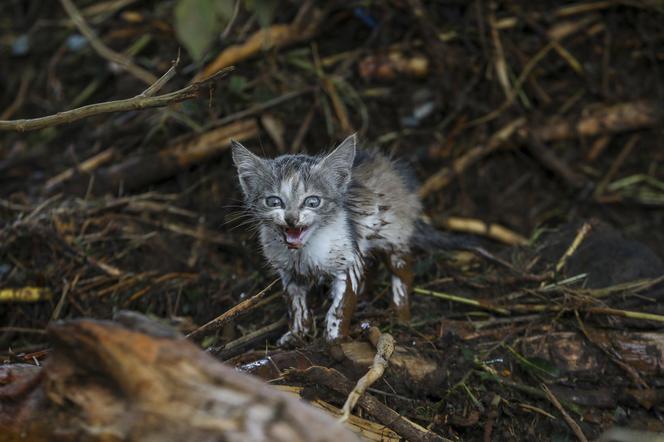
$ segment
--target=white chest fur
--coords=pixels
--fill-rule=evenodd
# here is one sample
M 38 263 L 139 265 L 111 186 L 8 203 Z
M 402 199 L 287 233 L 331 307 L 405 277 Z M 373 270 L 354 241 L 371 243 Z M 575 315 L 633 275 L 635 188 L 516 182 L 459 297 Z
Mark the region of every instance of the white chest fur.
M 281 271 L 291 272 L 310 277 L 328 276 L 343 272 L 353 266 L 356 259 L 352 237 L 350 233 L 345 213 L 341 212 L 329 223 L 323 226 L 316 228 L 301 249 L 288 249 L 279 233 L 270 228 L 262 227 L 260 233 L 264 254 L 268 261 L 277 269 Z

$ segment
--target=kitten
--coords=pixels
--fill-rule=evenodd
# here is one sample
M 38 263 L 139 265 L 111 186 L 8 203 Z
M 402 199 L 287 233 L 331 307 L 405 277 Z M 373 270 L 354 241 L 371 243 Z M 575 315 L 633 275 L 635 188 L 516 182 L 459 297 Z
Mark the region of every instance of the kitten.
M 307 294 L 314 285 L 325 283 L 329 284 L 332 303 L 326 316 L 325 338 L 334 341 L 347 335 L 358 295 L 362 290 L 366 259 L 382 254 L 391 275 L 391 301 L 400 322 L 407 322 L 410 318 L 409 295 L 413 279 L 409 260 L 414 232 L 423 209 L 414 182 L 403 167 L 377 150 L 356 149 L 356 135 L 351 135 L 327 156 L 285 155 L 272 159 L 261 159 L 236 141 L 232 142 L 232 153 L 247 209 L 258 225 L 263 254 L 281 278 L 289 304 L 290 331 L 279 340 L 280 345 L 288 344 L 312 331 L 312 317 L 307 305 Z

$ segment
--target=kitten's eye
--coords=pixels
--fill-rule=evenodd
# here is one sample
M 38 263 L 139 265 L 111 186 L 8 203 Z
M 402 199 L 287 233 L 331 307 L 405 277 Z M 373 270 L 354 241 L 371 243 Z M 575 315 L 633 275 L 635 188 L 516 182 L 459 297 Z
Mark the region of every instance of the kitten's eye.
M 283 208 L 284 206 L 283 201 L 278 197 L 274 196 L 270 196 L 265 199 L 265 203 L 267 207 L 274 208 Z
M 320 206 L 321 201 L 320 197 L 316 196 L 308 196 L 304 201 L 304 206 L 310 208 L 316 208 Z

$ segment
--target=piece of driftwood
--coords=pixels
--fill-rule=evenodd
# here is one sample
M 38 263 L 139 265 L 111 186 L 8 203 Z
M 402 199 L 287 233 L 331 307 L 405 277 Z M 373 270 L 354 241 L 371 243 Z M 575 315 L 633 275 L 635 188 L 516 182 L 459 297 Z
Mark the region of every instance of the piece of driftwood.
M 0 366 L 0 438 L 4 441 L 200 441 L 357 441 L 356 436 L 331 417 L 309 405 L 278 391 L 258 380 L 222 364 L 171 329 L 147 320 L 142 316 L 124 314 L 122 324 L 107 321 L 79 320 L 55 323 L 48 329 L 54 350 L 42 368 L 22 364 Z

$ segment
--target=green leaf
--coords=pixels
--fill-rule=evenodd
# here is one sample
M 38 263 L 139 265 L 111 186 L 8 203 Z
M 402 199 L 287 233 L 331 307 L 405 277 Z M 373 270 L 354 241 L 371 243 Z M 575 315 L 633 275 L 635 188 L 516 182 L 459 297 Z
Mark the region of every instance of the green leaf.
M 217 29 L 217 21 L 214 4 L 214 0 L 179 0 L 175 8 L 175 26 L 177 38 L 184 46 L 195 61 L 200 61 L 216 35 Z

